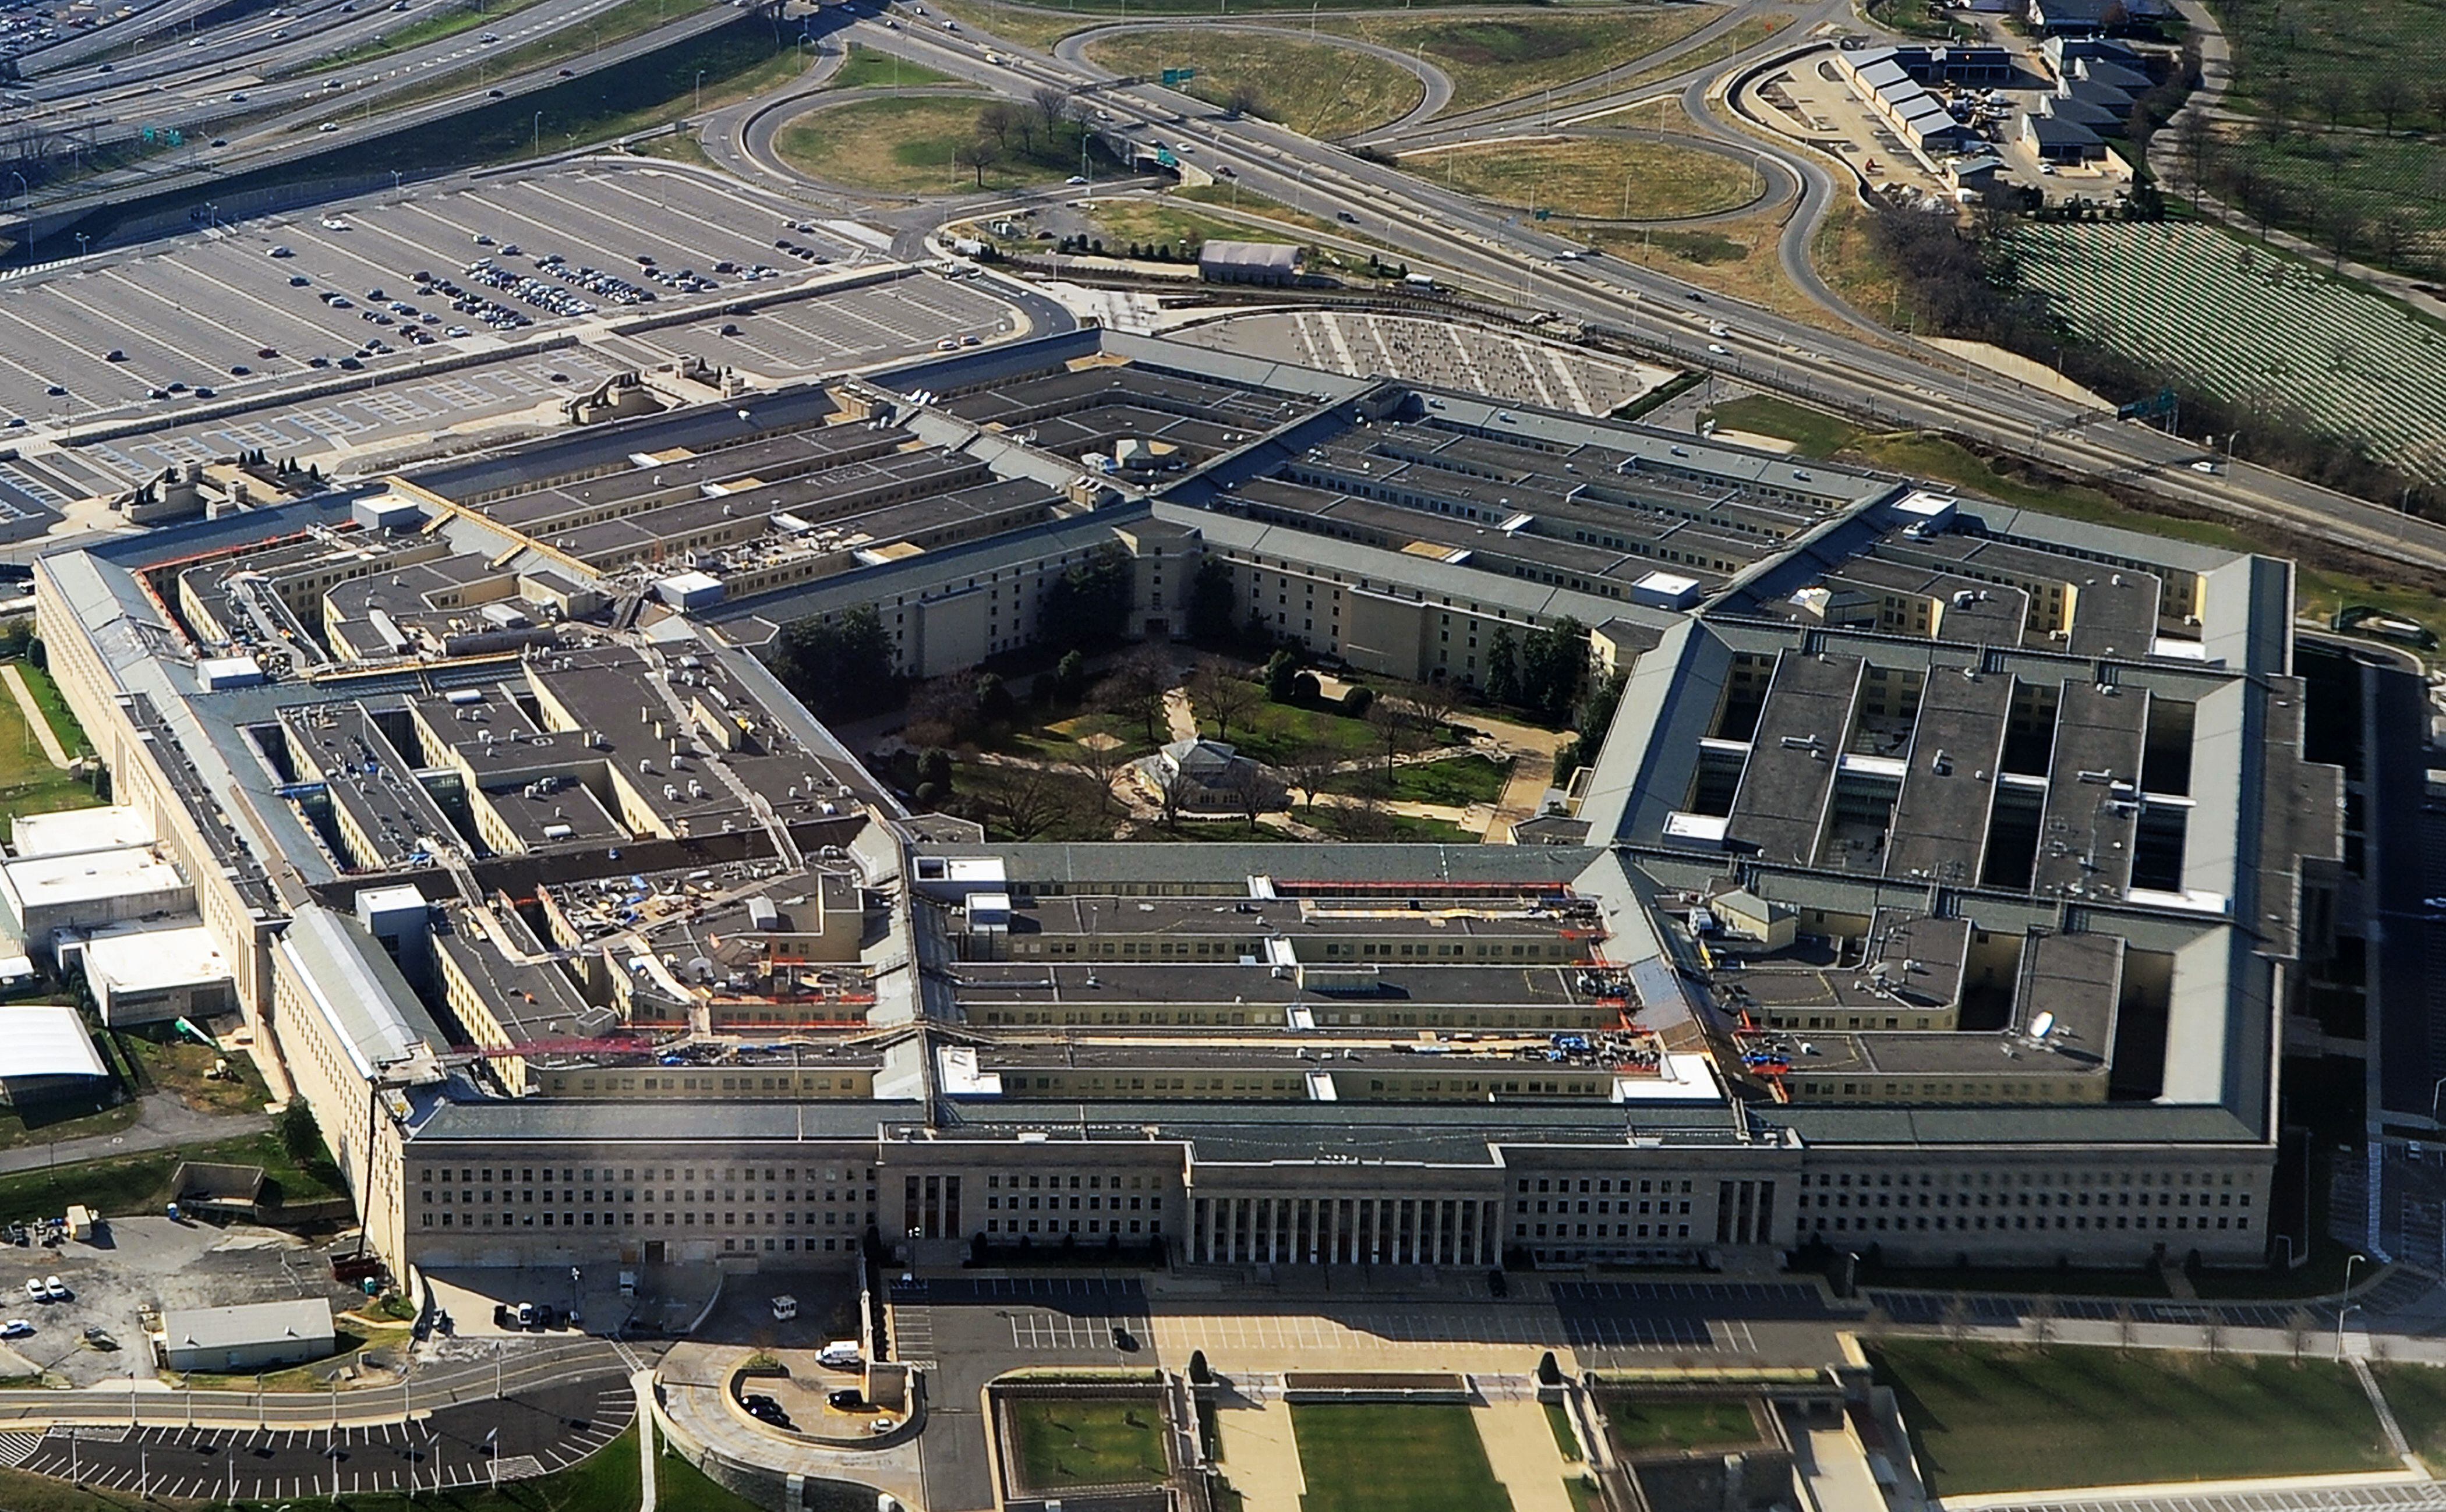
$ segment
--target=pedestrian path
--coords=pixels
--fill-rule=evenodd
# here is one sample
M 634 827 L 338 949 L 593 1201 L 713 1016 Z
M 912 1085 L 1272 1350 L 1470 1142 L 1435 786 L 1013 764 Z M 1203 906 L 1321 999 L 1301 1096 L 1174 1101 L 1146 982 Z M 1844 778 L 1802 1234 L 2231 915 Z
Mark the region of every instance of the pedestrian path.
M 72 765 L 72 758 L 62 745 L 44 712 L 33 697 L 17 664 L 0 664 L 0 679 L 5 679 L 31 731 L 43 748 L 47 758 L 54 767 L 65 770 Z

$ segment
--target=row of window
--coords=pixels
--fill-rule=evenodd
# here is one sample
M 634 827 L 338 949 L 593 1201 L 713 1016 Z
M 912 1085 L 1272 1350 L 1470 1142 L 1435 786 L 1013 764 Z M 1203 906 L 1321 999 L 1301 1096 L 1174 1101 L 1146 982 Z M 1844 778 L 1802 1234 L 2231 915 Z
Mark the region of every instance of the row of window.
M 1999 1206 L 2090 1207 L 2094 1199 L 2099 1207 L 2132 1207 L 2135 1192 L 2024 1192 L 2010 1193 L 1978 1192 L 1976 1207 Z M 2138 1207 L 2193 1206 L 2193 1192 L 2138 1191 Z M 1930 1207 L 1932 1195 L 1927 1192 L 1895 1194 L 1876 1193 L 1873 1206 Z M 1803 1195 L 1797 1199 L 1799 1206 L 1849 1208 L 1853 1205 L 1852 1193 Z M 1972 1207 L 1972 1193 L 1961 1193 L 1957 1204 L 1952 1192 L 1932 1193 L 1935 1208 Z M 2215 1206 L 2230 1207 L 2237 1205 L 2234 1192 L 2220 1192 Z M 1870 1192 L 1858 1193 L 1858 1207 L 1872 1206 Z M 2199 1207 L 2211 1206 L 2211 1192 L 2198 1192 Z M 2241 1192 L 2239 1205 L 2248 1209 L 2251 1195 L 2248 1190 Z
M 1990 1217 L 1901 1216 L 1853 1219 L 1837 1216 L 1831 1221 L 1823 1216 L 1802 1221 L 1803 1232 L 1888 1231 L 2021 1231 L 2034 1229 L 2105 1231 L 2110 1227 L 2106 1216 L 2055 1215 L 2051 1225 L 2048 1215 L 2015 1215 L 2009 1221 L 2003 1215 Z M 2173 1215 L 2155 1214 L 2153 1226 L 2150 1215 L 2117 1215 L 2111 1226 L 2116 1230 L 2208 1230 L 2211 1226 L 2209 1216 Z M 2248 1216 L 2218 1216 L 2213 1226 L 2219 1230 L 2248 1231 L 2251 1226 Z
M 540 1212 L 541 1227 L 685 1227 L 750 1228 L 760 1226 L 756 1211 L 725 1211 L 717 1216 L 713 1210 L 663 1212 L 658 1225 L 654 1210 L 645 1210 L 641 1226 L 637 1211 L 602 1213 L 598 1216 L 593 1210 L 558 1212 L 547 1209 Z M 815 1212 L 805 1212 L 802 1226 L 799 1211 L 764 1212 L 762 1227 L 826 1226 L 856 1228 L 874 1223 L 874 1212 L 853 1209 L 841 1212 L 826 1211 L 819 1226 Z M 496 1227 L 493 1211 L 460 1215 L 446 1208 L 437 1215 L 430 1211 L 421 1214 L 421 1227 Z M 537 1226 L 536 1213 L 501 1212 L 499 1226 L 504 1228 Z
M 1650 1194 L 1652 1190 L 1687 1195 L 1694 1189 L 1691 1180 L 1681 1180 L 1678 1185 L 1671 1179 L 1641 1178 L 1636 1188 L 1641 1195 Z M 1605 1178 L 1584 1178 L 1577 1181 L 1577 1193 L 1588 1194 L 1593 1189 L 1598 1195 L 1609 1195 L 1616 1190 L 1614 1180 Z M 1535 1193 L 1544 1194 L 1552 1191 L 1569 1194 L 1572 1189 L 1572 1179 L 1538 1178 L 1534 1183 Z M 1531 1179 L 1523 1178 L 1517 1181 L 1517 1193 L 1527 1196 L 1532 1190 Z M 1619 1190 L 1626 1194 L 1632 1191 L 1631 1179 L 1621 1179 Z
M 1602 1216 L 1611 1212 L 1629 1213 L 1633 1211 L 1631 1201 L 1624 1200 L 1617 1208 L 1605 1199 L 1595 1201 L 1594 1212 Z M 1552 1203 L 1552 1211 L 1556 1214 L 1568 1214 L 1573 1210 L 1569 1201 Z M 1653 1205 L 1658 1213 L 1673 1213 L 1677 1211 L 1673 1202 L 1658 1202 Z M 1636 1211 L 1642 1215 L 1648 1215 L 1652 1207 L 1649 1201 L 1639 1201 Z M 1689 1201 L 1681 1201 L 1678 1207 L 1679 1215 L 1688 1215 L 1692 1209 Z M 1549 1202 L 1540 1201 L 1535 1204 L 1535 1212 L 1543 1216 L 1549 1212 Z M 1591 1209 L 1589 1200 L 1580 1200 L 1576 1211 L 1587 1215 Z
M 1667 1224 L 1664 1223 L 1610 1224 L 1597 1223 L 1592 1236 L 1590 1224 L 1540 1223 L 1533 1224 L 1533 1237 L 1538 1239 L 1556 1238 L 1672 1238 L 1686 1239 L 1690 1237 L 1689 1223 Z M 1521 1239 L 1531 1238 L 1531 1224 L 1515 1222 L 1514 1238 Z
M 985 1225 L 988 1235 L 1049 1234 L 1078 1234 L 1082 1232 L 1082 1219 L 1069 1219 L 1065 1229 L 1061 1219 L 1003 1220 L 988 1217 Z M 1087 1219 L 1083 1232 L 1092 1235 L 1108 1233 L 1117 1235 L 1123 1232 L 1121 1220 Z M 1127 1222 L 1127 1233 L 1133 1235 L 1143 1234 L 1158 1237 L 1161 1233 L 1160 1219 L 1153 1220 L 1131 1220 Z
M 552 1167 L 527 1167 L 511 1168 L 499 1167 L 501 1185 L 532 1185 L 539 1181 L 550 1185 L 554 1180 Z M 756 1167 L 706 1168 L 705 1179 L 710 1183 L 753 1183 L 760 1180 Z M 561 1167 L 558 1180 L 562 1185 L 613 1181 L 612 1167 L 583 1167 L 582 1179 L 578 1170 Z M 858 1167 L 809 1167 L 806 1180 L 832 1183 L 861 1180 Z M 799 1179 L 797 1167 L 762 1167 L 762 1182 L 795 1182 Z M 420 1168 L 420 1183 L 451 1182 L 448 1167 L 426 1166 Z M 698 1168 L 686 1167 L 683 1173 L 664 1167 L 659 1180 L 696 1182 Z M 478 1182 L 478 1167 L 460 1167 L 457 1180 L 461 1185 Z M 638 1167 L 619 1167 L 618 1181 L 632 1184 L 640 1179 Z M 481 1183 L 495 1183 L 496 1167 L 480 1167 Z M 862 1179 L 869 1184 L 876 1180 L 876 1167 L 863 1167 Z M 643 1181 L 656 1181 L 652 1167 L 644 1167 Z
M 1931 1172 L 1859 1173 L 1855 1185 L 1863 1188 L 1923 1187 L 1949 1185 L 1965 1187 L 2043 1187 L 2074 1189 L 2120 1186 L 2127 1187 L 2231 1187 L 2237 1185 L 2232 1171 L 2113 1171 L 2102 1173 L 2048 1169 L 2001 1172 L 1966 1171 L 1955 1173 L 1949 1182 Z M 1855 1184 L 1853 1173 L 1803 1173 L 1797 1184 L 1803 1188 L 1852 1188 Z

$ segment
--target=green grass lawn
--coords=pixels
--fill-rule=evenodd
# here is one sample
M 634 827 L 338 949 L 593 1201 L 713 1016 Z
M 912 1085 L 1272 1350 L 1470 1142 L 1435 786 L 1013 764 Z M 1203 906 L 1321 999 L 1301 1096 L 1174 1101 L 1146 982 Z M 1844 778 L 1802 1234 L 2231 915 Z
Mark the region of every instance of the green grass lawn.
M 928 66 L 875 48 L 853 43 L 841 66 L 832 75 L 828 87 L 839 89 L 882 88 L 932 84 L 950 82 L 950 76 Z
M 1579 1463 L 1584 1458 L 1577 1435 L 1571 1425 L 1568 1410 L 1559 1403 L 1548 1402 L 1543 1405 L 1549 1427 L 1561 1455 L 1567 1463 Z
M 386 109 L 459 92 L 480 81 L 501 79 L 557 63 L 602 46 L 616 46 L 712 4 L 714 0 L 627 0 L 583 26 L 568 26 L 532 41 L 481 58 L 476 65 L 443 66 L 410 90 L 384 97 Z M 617 77 L 625 68 L 603 70 L 606 78 Z M 478 20 L 488 24 L 493 18 L 486 15 Z
M 1293 1406 L 1292 1425 L 1307 1487 L 1301 1512 L 1506 1512 L 1513 1504 L 1503 1485 L 1495 1479 L 1470 1409 L 1457 1405 L 1321 1404 Z
M 1752 395 L 1716 404 L 1705 413 L 1720 427 L 1794 441 L 1798 454 L 1824 460 L 1856 442 L 1863 434 L 1860 428 L 1833 414 L 1770 396 Z
M 1737 1400 L 1696 1400 L 1665 1399 L 1644 1401 L 1609 1393 L 1601 1401 L 1611 1440 L 1622 1454 L 1722 1447 L 1728 1447 L 1756 1443 L 1760 1435 L 1747 1402 Z
M 2415 1363 L 2377 1364 L 2371 1369 L 2411 1447 L 2430 1467 L 2433 1475 L 2446 1463 L 2446 1368 Z
M 1759 186 L 1752 169 L 1720 155 L 1672 143 L 1612 139 L 1500 143 L 1406 156 L 1402 166 L 1424 178 L 1495 203 L 1582 218 L 1612 220 L 1666 220 L 1731 211 L 1759 197 Z
M 1011 1447 L 1022 1482 L 1031 1490 L 1055 1492 L 1075 1487 L 1162 1483 L 1168 1475 L 1160 1409 L 1154 1399 L 1020 1398 L 1010 1400 L 1007 1418 L 1018 1443 Z
M 1035 729 L 1014 733 L 1006 747 L 1009 752 L 1052 760 L 1069 760 L 1081 754 L 1082 741 L 1101 737 L 1119 743 L 1117 749 L 1127 758 L 1152 753 L 1157 746 L 1147 739 L 1143 722 L 1105 712 L 1090 712 L 1046 723 Z
M 51 765 L 14 696 L 0 688 L 0 812 L 9 815 L 44 813 L 97 805 L 90 784 Z M 63 748 L 72 756 L 88 752 L 91 748 L 76 719 L 67 712 L 52 681 L 41 670 L 22 662 L 15 663 Z
M 786 123 L 776 139 L 776 149 L 787 163 L 819 179 L 847 187 L 911 195 L 1016 188 L 1059 179 L 1080 169 L 1080 142 L 1077 126 L 1064 122 L 1050 137 L 1040 128 L 1025 139 L 1015 134 L 997 145 L 998 157 L 981 169 L 953 162 L 956 150 L 981 139 L 980 117 L 988 99 L 970 96 L 874 98 L 814 111 Z
M 0 1223 L 61 1214 L 69 1204 L 83 1203 L 105 1217 L 158 1213 L 169 1198 L 174 1171 L 182 1160 L 260 1166 L 287 1201 L 310 1201 L 340 1194 L 336 1172 L 321 1162 L 315 1169 L 305 1168 L 288 1155 L 276 1135 L 269 1133 L 172 1149 L 142 1152 L 61 1166 L 55 1172 L 47 1167 L 0 1175 Z
M 755 1512 L 759 1505 L 728 1490 L 667 1446 L 658 1460 L 656 1471 L 657 1512 Z
M 2254 1356 L 2219 1356 L 2072 1346 L 2040 1350 L 1891 1339 L 1870 1350 L 1877 1379 L 1896 1391 L 1931 1493 L 1955 1495 L 2086 1485 L 2372 1470 L 2394 1466 L 2370 1407 L 2349 1371 L 2329 1362 Z
M 1491 804 L 1499 799 L 1511 769 L 1476 755 L 1394 767 L 1390 797 L 1397 800 L 1465 807 L 1474 804 Z M 1381 768 L 1339 774 L 1326 783 L 1326 791 L 1353 794 L 1382 792 L 1383 772 Z
M 1364 756 L 1382 748 L 1376 728 L 1364 719 L 1349 718 L 1334 711 L 1261 701 L 1241 712 L 1231 731 L 1229 740 L 1241 754 L 1269 764 L 1283 764 L 1311 751 L 1330 752 L 1345 759 Z M 1212 736 L 1215 729 L 1212 720 L 1200 719 L 1200 732 Z
M 1552 86 L 1557 89 L 1609 68 L 1628 65 L 1717 19 L 1713 8 L 1646 8 L 1581 14 L 1510 14 L 1476 19 L 1404 17 L 1398 14 L 1345 16 L 1323 23 L 1331 29 L 1422 56 L 1452 78 L 1455 93 L 1449 109 L 1457 111 L 1523 97 Z
M 1214 104 L 1228 103 L 1236 90 L 1246 89 L 1255 100 L 1254 114 L 1313 138 L 1332 139 L 1392 121 L 1420 103 L 1424 89 L 1416 75 L 1390 61 L 1332 44 L 1270 34 L 1192 28 L 1183 23 L 1097 39 L 1087 49 L 1092 60 L 1120 74 L 1154 74 L 1193 55 L 1197 76 L 1186 92 Z

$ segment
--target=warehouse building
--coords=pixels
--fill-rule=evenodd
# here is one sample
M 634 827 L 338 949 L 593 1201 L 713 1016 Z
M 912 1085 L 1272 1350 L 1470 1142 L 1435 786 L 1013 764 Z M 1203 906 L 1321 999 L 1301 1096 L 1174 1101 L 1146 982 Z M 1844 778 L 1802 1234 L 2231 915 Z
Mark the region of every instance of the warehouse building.
M 163 1366 L 175 1371 L 233 1374 L 253 1373 L 329 1357 L 336 1349 L 336 1332 L 329 1302 L 320 1297 L 164 1312 L 159 1343 Z

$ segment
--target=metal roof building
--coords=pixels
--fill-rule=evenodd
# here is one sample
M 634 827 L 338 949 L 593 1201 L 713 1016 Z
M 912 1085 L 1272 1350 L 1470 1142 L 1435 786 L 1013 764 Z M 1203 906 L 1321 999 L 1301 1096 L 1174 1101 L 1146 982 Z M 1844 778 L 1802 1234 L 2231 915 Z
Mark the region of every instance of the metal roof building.
M 160 1346 L 164 1364 L 173 1370 L 227 1372 L 255 1372 L 270 1366 L 297 1364 L 329 1355 L 337 1339 L 329 1302 L 318 1297 L 292 1300 L 173 1311 L 164 1314 Z

